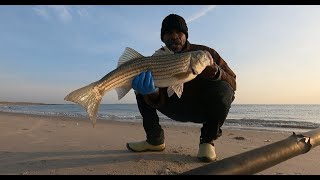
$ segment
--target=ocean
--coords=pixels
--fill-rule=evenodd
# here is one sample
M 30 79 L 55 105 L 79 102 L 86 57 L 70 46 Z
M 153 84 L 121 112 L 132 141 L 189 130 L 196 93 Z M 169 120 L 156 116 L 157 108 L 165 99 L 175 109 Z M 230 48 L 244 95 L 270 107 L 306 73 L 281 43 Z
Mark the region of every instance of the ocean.
M 223 127 L 228 128 L 238 128 L 281 131 L 304 131 L 314 129 L 320 127 L 320 105 L 280 105 L 258 104 L 232 104 L 231 108 Z M 83 108 L 76 104 L 53 104 L 51 105 L 4 105 L 0 106 L 0 111 L 5 112 L 10 112 L 41 115 L 58 116 L 83 117 L 87 117 L 87 114 Z M 101 120 L 113 120 L 127 122 L 142 122 L 142 118 L 136 104 L 101 104 L 99 110 L 98 116 L 99 120 L 97 122 Z M 201 126 L 201 124 L 189 123 L 190 122 L 184 123 L 175 121 L 158 112 L 160 119 L 160 123 L 165 124 L 172 124 L 184 126 Z

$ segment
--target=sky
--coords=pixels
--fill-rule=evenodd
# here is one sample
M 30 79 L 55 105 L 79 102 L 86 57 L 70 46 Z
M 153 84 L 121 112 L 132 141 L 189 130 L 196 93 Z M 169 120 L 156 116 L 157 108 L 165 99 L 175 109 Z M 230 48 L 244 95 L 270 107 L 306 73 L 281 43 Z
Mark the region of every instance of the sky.
M 189 39 L 191 43 L 205 45 L 215 49 L 237 75 L 237 89 L 235 96 L 234 104 L 320 104 L 320 6 L 294 5 L 205 5 L 181 5 L 177 6 L 167 5 L 156 6 L 148 5 L 54 5 L 50 6 L 34 5 L 9 6 L 1 5 L 0 10 L 0 101 L 23 101 L 47 103 L 70 103 L 63 100 L 70 92 L 100 79 L 106 74 L 116 68 L 118 60 L 126 47 L 130 47 L 146 56 L 150 56 L 159 48 L 164 45 L 160 38 L 161 21 L 169 14 L 174 13 L 180 15 L 186 19 L 188 26 Z M 115 89 L 106 93 L 101 103 L 136 103 L 135 96 L 132 90 L 122 99 L 118 101 Z

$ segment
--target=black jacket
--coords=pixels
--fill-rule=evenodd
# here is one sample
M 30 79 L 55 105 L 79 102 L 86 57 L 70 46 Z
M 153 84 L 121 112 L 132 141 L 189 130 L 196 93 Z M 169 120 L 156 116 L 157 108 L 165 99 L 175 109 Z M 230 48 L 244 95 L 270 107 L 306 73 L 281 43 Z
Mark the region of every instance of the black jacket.
M 216 80 L 219 76 L 220 78 L 219 80 L 225 81 L 230 84 L 234 91 L 236 91 L 236 75 L 227 64 L 214 49 L 208 47 L 203 45 L 191 44 L 187 41 L 185 46 L 184 48 L 180 53 L 198 50 L 206 50 L 210 53 L 213 58 L 215 63 L 219 66 L 219 71 L 220 72 L 216 73 L 216 68 L 213 68 L 209 66 L 205 68 L 205 70 L 194 79 L 184 84 L 184 90 L 183 95 L 186 96 L 192 96 L 192 85 L 195 81 L 199 81 L 201 79 L 209 79 Z M 169 98 L 167 94 L 167 88 L 159 88 L 159 92 L 147 95 L 144 96 L 144 99 L 147 104 L 155 108 L 156 108 L 164 104 L 167 98 Z

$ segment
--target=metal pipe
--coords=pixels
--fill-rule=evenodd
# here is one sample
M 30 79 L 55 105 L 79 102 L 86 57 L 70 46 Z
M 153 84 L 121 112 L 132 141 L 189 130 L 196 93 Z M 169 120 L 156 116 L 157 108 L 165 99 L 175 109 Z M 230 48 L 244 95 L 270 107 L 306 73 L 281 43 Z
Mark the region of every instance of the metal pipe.
M 299 155 L 306 153 L 312 149 L 320 144 L 320 128 L 304 133 L 298 135 L 293 132 L 293 135 L 292 135 L 286 139 L 246 152 L 215 162 L 187 171 L 180 175 L 240 175 L 254 174 L 276 165 L 282 162 Z

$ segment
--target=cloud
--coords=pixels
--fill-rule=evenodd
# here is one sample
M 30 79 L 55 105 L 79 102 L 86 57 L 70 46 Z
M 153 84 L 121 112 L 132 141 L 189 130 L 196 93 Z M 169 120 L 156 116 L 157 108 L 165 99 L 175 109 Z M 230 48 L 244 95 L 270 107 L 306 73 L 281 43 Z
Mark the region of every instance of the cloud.
M 187 23 L 189 23 L 196 20 L 201 17 L 205 15 L 214 8 L 217 6 L 215 5 L 210 5 L 208 6 L 199 12 L 195 14 L 188 19 L 187 18 Z
M 78 8 L 76 11 L 80 17 L 88 17 L 89 15 L 89 14 L 87 10 L 88 9 L 82 8 Z
M 47 20 L 51 19 L 50 18 L 49 14 L 48 13 L 48 12 L 44 6 L 37 6 L 33 8 L 36 13 L 37 14 Z
M 49 20 L 51 16 L 50 15 L 56 16 L 58 19 L 64 23 L 67 23 L 71 21 L 73 17 L 72 18 L 71 8 L 64 5 L 59 5 L 41 6 L 40 5 L 33 8 L 36 13 L 37 14 L 47 20 Z
M 72 16 L 70 10 L 67 6 L 61 5 L 50 5 L 52 6 L 48 6 L 48 7 L 53 9 L 54 10 L 56 14 L 62 22 L 66 23 L 72 20 Z

